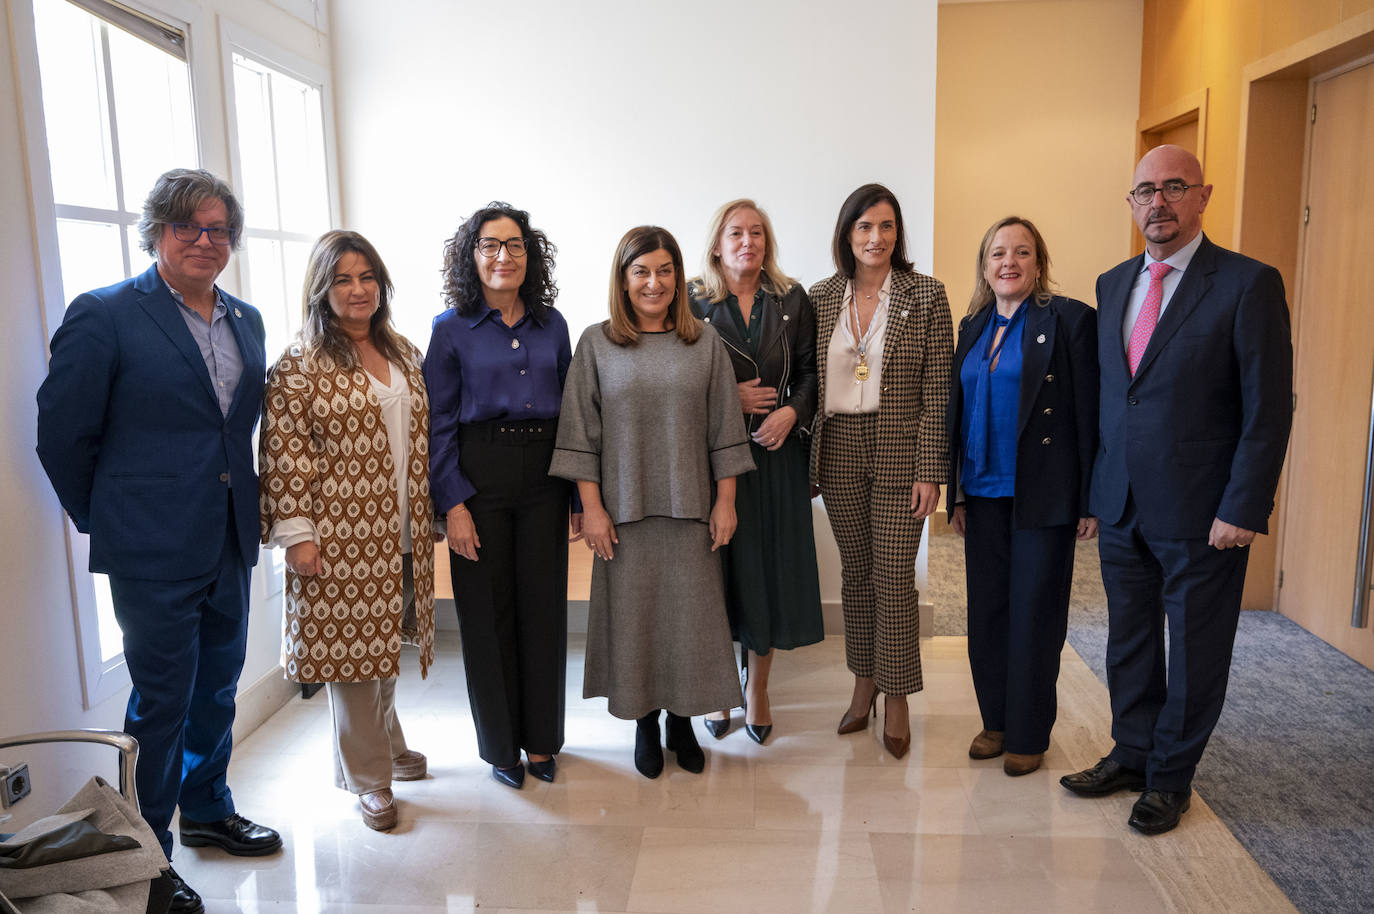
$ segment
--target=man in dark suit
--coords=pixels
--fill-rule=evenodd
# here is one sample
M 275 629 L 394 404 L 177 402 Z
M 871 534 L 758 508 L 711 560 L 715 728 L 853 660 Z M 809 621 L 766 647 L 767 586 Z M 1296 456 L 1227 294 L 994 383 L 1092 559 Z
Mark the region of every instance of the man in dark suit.
M 237 815 L 225 777 L 231 749 L 236 687 L 245 657 L 250 571 L 259 550 L 258 490 L 251 441 L 261 408 L 265 372 L 264 325 L 259 312 L 214 285 L 242 233 L 243 211 L 227 184 L 207 172 L 176 169 L 161 176 L 145 202 L 139 228 L 142 245 L 156 260 L 142 275 L 75 297 L 52 341 L 49 373 L 38 392 L 38 454 L 59 499 L 79 530 L 90 535 L 90 571 L 107 573 L 132 684 L 124 727 L 140 744 L 136 783 L 144 816 L 171 860 L 170 817 L 179 805 L 182 845 L 220 847 L 235 855 L 264 855 L 281 847 L 279 834 Z M 175 890 L 172 911 L 203 910 L 197 894 L 170 870 Z
M 1250 543 L 1266 530 L 1291 425 L 1292 352 L 1288 308 L 1278 270 L 1212 244 L 1201 231 L 1201 219 L 1211 193 L 1195 156 L 1176 146 L 1159 146 L 1140 159 L 1128 199 L 1147 251 L 1099 277 L 1100 442 L 1091 485 L 1090 508 L 1100 519 L 1100 552 L 1109 613 L 1107 665 L 1115 746 L 1095 767 L 1061 778 L 1064 787 L 1082 795 L 1101 796 L 1123 789 L 1144 789 L 1129 818 L 1130 827 L 1151 835 L 1173 829 L 1190 804 L 1190 784 L 1224 701 Z M 1166 665 L 1164 619 L 1169 622 Z

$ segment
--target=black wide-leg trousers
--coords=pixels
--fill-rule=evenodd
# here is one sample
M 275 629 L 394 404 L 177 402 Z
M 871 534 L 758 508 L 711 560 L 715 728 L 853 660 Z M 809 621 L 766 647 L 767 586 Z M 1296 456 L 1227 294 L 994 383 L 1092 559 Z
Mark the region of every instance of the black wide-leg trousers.
M 968 650 L 974 684 L 985 729 L 1004 732 L 1007 752 L 1033 754 L 1046 752 L 1057 713 L 1057 680 L 1066 633 L 1076 534 L 1076 524 L 1016 529 L 1013 520 L 1013 498 L 966 497 L 966 567 L 968 594 Z
M 481 757 L 490 764 L 507 769 L 519 763 L 521 751 L 554 755 L 563 747 L 567 636 L 567 540 L 570 485 L 548 475 L 556 431 L 556 420 L 509 423 L 494 421 L 460 427 L 460 467 L 478 492 L 465 503 L 472 515 L 480 543 L 476 563 L 450 552 L 450 567 L 460 629 L 469 698 Z

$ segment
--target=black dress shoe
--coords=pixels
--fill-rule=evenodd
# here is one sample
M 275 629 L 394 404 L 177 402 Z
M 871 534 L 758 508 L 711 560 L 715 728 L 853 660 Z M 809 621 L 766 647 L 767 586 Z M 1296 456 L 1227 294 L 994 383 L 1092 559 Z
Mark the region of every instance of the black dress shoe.
M 528 761 L 527 768 L 530 774 L 541 780 L 548 782 L 553 782 L 555 778 L 556 768 L 556 760 L 551 756 L 548 760 L 542 761 Z
M 164 880 L 170 889 L 166 910 L 171 914 L 201 914 L 206 910 L 201 897 L 169 866 L 160 878 Z
M 1072 792 L 1085 796 L 1105 796 L 1123 789 L 1136 790 L 1143 790 L 1146 785 L 1145 773 L 1126 768 L 1109 758 L 1103 758 L 1093 767 L 1076 773 L 1063 776 L 1060 780 L 1061 785 Z
M 664 766 L 664 758 L 660 743 L 659 710 L 655 710 L 637 720 L 637 724 L 634 759 L 636 769 L 646 778 L 653 779 L 660 775 Z
M 667 748 L 675 753 L 679 767 L 692 773 L 702 773 L 705 765 L 705 756 L 694 734 L 689 717 L 681 717 L 668 711 L 665 742 Z
M 716 739 L 721 739 L 729 731 L 731 724 L 731 719 L 728 717 L 722 720 L 705 719 L 704 724 L 708 732 Z
M 215 846 L 234 856 L 259 856 L 273 853 L 281 848 L 282 842 L 279 833 L 272 829 L 258 825 L 235 813 L 220 821 L 204 823 L 192 821 L 182 816 L 179 823 L 180 842 L 185 847 Z
M 510 768 L 502 768 L 492 765 L 492 776 L 494 780 L 514 789 L 521 789 L 525 778 L 525 767 L 518 763 Z
M 1182 814 L 1190 808 L 1191 791 L 1187 790 L 1175 792 L 1152 789 L 1147 789 L 1135 803 L 1128 821 L 1129 826 L 1145 834 L 1160 834 L 1174 829 L 1179 823 Z
M 746 723 L 745 728 L 746 732 L 749 737 L 761 746 L 770 734 L 772 729 L 772 724 L 757 725 Z

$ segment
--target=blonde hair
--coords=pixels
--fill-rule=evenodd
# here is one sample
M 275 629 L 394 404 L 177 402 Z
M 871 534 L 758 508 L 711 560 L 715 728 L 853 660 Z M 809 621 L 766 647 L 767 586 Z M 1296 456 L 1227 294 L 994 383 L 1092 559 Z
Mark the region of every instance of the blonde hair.
M 701 324 L 692 313 L 687 295 L 685 273 L 680 248 L 671 233 L 659 226 L 637 226 L 628 231 L 618 244 L 611 268 L 609 299 L 610 322 L 605 331 L 607 338 L 617 345 L 628 346 L 637 344 L 641 332 L 627 291 L 626 273 L 635 259 L 658 250 L 665 250 L 670 254 L 675 272 L 675 289 L 668 316 L 668 323 L 680 339 L 689 344 L 694 343 L 701 334 Z
M 1050 258 L 1042 236 L 1030 220 L 1012 214 L 994 223 L 983 236 L 977 255 L 975 284 L 967 314 L 976 314 L 995 300 L 996 296 L 984 275 L 987 252 L 1000 229 L 1015 225 L 1023 226 L 1029 233 L 1035 244 L 1038 275 L 1033 286 L 1032 296 L 1036 305 L 1044 307 L 1054 295 L 1054 286 L 1050 277 Z
M 798 283 L 782 271 L 777 262 L 775 235 L 768 214 L 751 199 L 741 198 L 725 203 L 716 211 L 711 221 L 703 254 L 700 276 L 692 282 L 699 285 L 707 301 L 714 303 L 724 300 L 730 293 L 721 265 L 719 251 L 721 236 L 727 223 L 732 215 L 743 209 L 752 209 L 759 215 L 764 234 L 765 248 L 759 285 L 766 291 L 780 298 Z

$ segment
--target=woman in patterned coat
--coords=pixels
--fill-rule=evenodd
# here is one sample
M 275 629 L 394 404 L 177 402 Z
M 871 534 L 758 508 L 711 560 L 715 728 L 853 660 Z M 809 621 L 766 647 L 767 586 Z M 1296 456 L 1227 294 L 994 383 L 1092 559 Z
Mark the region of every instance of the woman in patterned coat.
M 935 509 L 946 474 L 945 417 L 953 343 L 951 315 L 942 283 L 914 271 L 906 257 L 904 229 L 896 196 L 880 184 L 867 184 L 854 191 L 842 205 L 831 246 L 838 272 L 809 289 L 817 315 L 818 409 L 813 429 L 811 481 L 821 492 L 841 556 L 847 666 L 855 677 L 851 702 L 837 729 L 840 734 L 865 730 L 879 691 L 885 695 L 884 746 L 898 759 L 906 754 L 911 740 L 906 696 L 923 688 L 918 646 L 919 618 L 914 569 L 923 521 Z
M 393 329 L 390 318 L 391 281 L 375 248 L 357 232 L 332 231 L 318 239 L 306 270 L 303 325 L 299 340 L 288 347 L 269 376 L 260 446 L 262 541 L 287 548 L 282 663 L 290 681 L 327 683 L 334 722 L 335 785 L 358 795 L 365 824 L 381 831 L 398 821 L 390 781 L 422 779 L 428 769 L 424 755 L 408 748 L 394 708 L 402 640 L 419 643 L 422 678 L 433 661 L 433 513 L 428 483 L 429 407 L 418 349 Z

